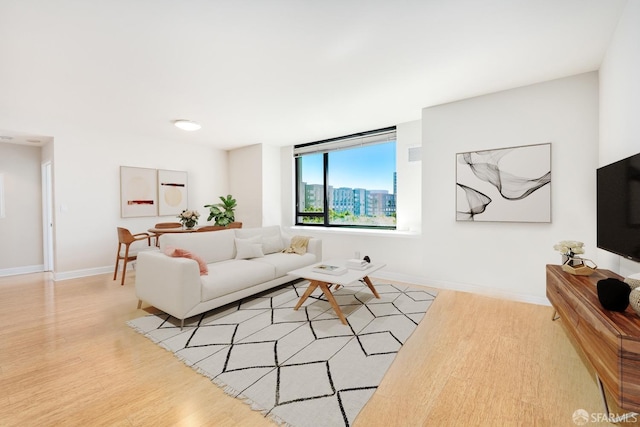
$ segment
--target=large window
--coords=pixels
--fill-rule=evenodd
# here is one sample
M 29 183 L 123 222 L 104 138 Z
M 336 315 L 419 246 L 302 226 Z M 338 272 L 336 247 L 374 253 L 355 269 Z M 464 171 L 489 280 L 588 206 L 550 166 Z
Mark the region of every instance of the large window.
M 296 225 L 379 228 L 396 229 L 396 128 L 392 127 L 328 140 L 294 146 L 294 153 L 296 164 Z

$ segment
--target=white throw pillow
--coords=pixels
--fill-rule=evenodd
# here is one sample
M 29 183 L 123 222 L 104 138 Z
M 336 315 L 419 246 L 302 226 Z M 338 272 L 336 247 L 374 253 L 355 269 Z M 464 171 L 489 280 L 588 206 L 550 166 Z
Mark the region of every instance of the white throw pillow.
M 257 236 L 247 239 L 241 239 L 235 238 L 236 250 L 236 259 L 248 259 L 253 258 L 264 257 L 262 246 L 262 241 L 261 236 Z
M 284 249 L 284 244 L 280 235 L 274 236 L 263 236 L 262 238 L 263 250 L 264 254 L 269 254 L 279 252 Z

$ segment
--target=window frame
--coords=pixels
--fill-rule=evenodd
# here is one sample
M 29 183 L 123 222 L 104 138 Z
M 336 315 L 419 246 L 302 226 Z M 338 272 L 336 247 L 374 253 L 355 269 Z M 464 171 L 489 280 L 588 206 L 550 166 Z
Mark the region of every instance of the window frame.
M 359 146 L 364 147 L 384 142 L 384 139 L 374 140 L 385 135 L 394 135 L 387 142 L 393 141 L 397 150 L 397 133 L 396 126 L 385 128 L 338 137 L 294 146 L 295 201 L 295 226 L 302 226 L 332 228 L 383 230 L 397 230 L 397 215 L 395 225 L 331 224 L 330 219 L 330 204 L 329 167 L 329 154 L 340 149 L 354 149 Z M 317 148 L 317 154 L 322 154 L 323 202 L 322 212 L 300 212 L 302 175 L 301 164 L 303 156 L 313 154 L 314 150 L 300 153 L 296 149 L 311 150 Z M 351 148 L 342 146 L 346 142 L 357 140 L 373 139 L 375 142 L 354 143 Z M 322 218 L 322 223 L 306 223 L 301 220 L 305 217 L 311 217 Z M 395 213 L 397 214 L 397 199 L 394 200 Z M 397 198 L 397 194 L 394 190 L 393 196 Z

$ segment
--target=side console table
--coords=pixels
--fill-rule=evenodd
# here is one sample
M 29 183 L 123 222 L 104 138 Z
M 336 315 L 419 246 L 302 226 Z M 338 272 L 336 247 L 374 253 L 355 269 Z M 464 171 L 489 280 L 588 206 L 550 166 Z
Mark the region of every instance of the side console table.
M 604 389 L 608 391 L 619 407 L 635 413 L 640 412 L 640 318 L 629 306 L 625 312 L 606 311 L 599 302 L 596 285 L 599 280 L 607 278 L 623 279 L 609 270 L 598 269 L 591 276 L 578 276 L 564 272 L 559 265 L 546 265 L 546 295 L 559 316 L 567 332 L 572 338 L 596 372 L 597 379 L 605 408 L 605 413 L 610 414 Z

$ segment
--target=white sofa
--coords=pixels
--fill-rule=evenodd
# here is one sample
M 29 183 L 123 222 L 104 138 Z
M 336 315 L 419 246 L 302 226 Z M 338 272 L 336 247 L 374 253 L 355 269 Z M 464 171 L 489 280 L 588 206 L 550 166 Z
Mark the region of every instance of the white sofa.
M 196 315 L 268 289 L 298 279 L 286 272 L 322 261 L 322 245 L 320 239 L 310 237 L 305 254 L 287 253 L 281 252 L 290 246 L 292 237 L 282 233 L 279 225 L 259 228 L 233 229 L 210 232 L 180 233 L 165 233 L 160 239 L 160 252 L 141 252 L 137 258 L 135 288 L 140 308 L 143 301 L 181 320 L 182 327 L 186 318 Z M 207 266 L 209 274 L 201 275 L 200 266 L 196 260 L 182 257 L 168 256 L 175 247 L 186 250 L 200 258 Z

